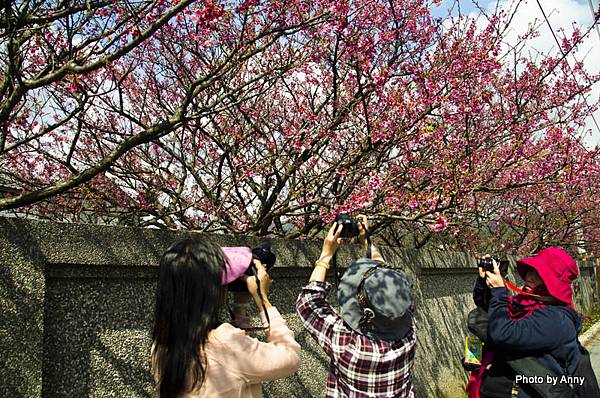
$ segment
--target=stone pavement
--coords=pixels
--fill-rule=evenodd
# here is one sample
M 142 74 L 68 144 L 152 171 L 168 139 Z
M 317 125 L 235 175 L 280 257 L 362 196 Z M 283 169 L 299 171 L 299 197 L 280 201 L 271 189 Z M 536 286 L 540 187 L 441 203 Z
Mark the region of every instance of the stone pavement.
M 580 335 L 580 340 L 583 346 L 585 346 L 590 352 L 590 359 L 596 375 L 596 377 L 600 385 L 600 322 L 597 322 L 587 331 L 581 336 Z

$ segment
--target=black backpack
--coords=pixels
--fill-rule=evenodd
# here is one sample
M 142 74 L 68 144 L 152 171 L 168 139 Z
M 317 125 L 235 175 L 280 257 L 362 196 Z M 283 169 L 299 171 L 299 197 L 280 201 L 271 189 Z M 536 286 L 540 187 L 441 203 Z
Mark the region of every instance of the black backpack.
M 595 373 L 592 367 L 588 350 L 584 347 L 578 341 L 581 357 L 579 364 L 573 376 L 584 377 L 584 383 L 580 386 L 575 384 L 574 389 L 578 397 L 585 398 L 600 397 L 600 389 L 598 385 Z

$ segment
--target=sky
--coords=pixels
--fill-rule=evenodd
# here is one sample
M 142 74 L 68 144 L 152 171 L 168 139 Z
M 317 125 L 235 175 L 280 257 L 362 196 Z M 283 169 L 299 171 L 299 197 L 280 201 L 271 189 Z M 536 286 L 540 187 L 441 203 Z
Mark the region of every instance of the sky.
M 593 17 L 592 8 L 598 10 L 600 0 L 538 0 L 527 0 L 520 4 L 512 24 L 513 27 L 508 34 L 507 41 L 512 42 L 516 41 L 517 36 L 523 33 L 532 22 L 538 24 L 540 36 L 533 40 L 527 49 L 533 54 L 537 51 L 546 53 L 550 52 L 554 54 L 559 51 L 553 35 L 544 18 L 542 8 L 559 41 L 562 37 L 559 28 L 564 29 L 565 34 L 570 35 L 573 31 L 573 23 L 577 24 L 584 33 L 593 24 Z M 575 55 L 577 61 L 583 61 L 588 71 L 592 74 L 600 74 L 600 27 L 598 25 L 582 40 L 579 51 Z M 484 9 L 493 10 L 498 6 L 502 9 L 508 9 L 515 4 L 515 0 L 459 0 L 460 12 L 464 15 L 478 16 L 479 11 L 475 5 L 475 1 Z M 600 146 L 600 108 L 594 112 L 594 118 L 588 117 L 585 128 L 581 133 L 587 146 Z M 456 0 L 443 0 L 441 5 L 432 11 L 433 15 L 442 17 L 447 15 L 448 11 L 454 4 Z M 587 99 L 588 104 L 593 104 L 600 99 L 600 82 L 593 87 Z M 453 15 L 457 15 L 459 7 L 453 7 Z M 571 64 L 575 61 L 571 54 L 568 58 Z

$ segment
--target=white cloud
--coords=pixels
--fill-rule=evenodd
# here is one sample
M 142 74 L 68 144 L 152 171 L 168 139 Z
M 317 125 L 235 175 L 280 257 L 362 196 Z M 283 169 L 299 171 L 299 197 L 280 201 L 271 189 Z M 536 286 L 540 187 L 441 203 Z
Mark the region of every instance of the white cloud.
M 481 16 L 477 4 L 491 15 L 497 8 L 508 11 L 514 9 L 518 3 L 517 11 L 511 23 L 511 28 L 507 33 L 505 42 L 509 45 L 515 45 L 518 41 L 518 37 L 526 32 L 531 24 L 535 24 L 540 35 L 526 44 L 524 51 L 534 57 L 540 53 L 556 55 L 560 52 L 552 33 L 536 0 L 521 1 L 517 0 L 443 0 L 439 7 L 432 7 L 432 15 L 443 18 L 448 15 L 448 10 L 451 9 L 451 16 L 456 17 L 459 13 L 474 18 L 478 18 L 478 24 L 482 29 L 485 24 L 485 17 Z M 565 34 L 568 38 L 573 32 L 574 26 L 578 26 L 584 34 L 593 23 L 593 17 L 588 0 L 539 0 L 551 26 L 559 41 Z M 600 73 L 600 37 L 595 28 L 582 40 L 575 55 L 569 54 L 568 59 L 570 64 L 579 61 L 583 61 L 586 69 L 591 75 Z M 590 146 L 600 146 L 600 130 L 596 125 L 592 117 L 588 117 L 585 126 L 581 131 L 585 143 Z M 587 103 L 592 105 L 600 101 L 600 84 L 596 84 L 587 96 Z M 600 125 L 600 108 L 594 114 L 596 122 Z M 593 0 L 592 5 L 597 11 L 598 5 L 598 0 Z
M 549 27 L 545 20 L 537 1 L 532 0 L 521 3 L 511 24 L 512 28 L 505 39 L 509 43 L 516 43 L 518 36 L 524 34 L 530 24 L 534 23 L 538 26 L 539 36 L 531 41 L 526 48 L 533 56 L 537 53 L 556 54 L 560 51 Z M 557 0 L 547 1 L 539 0 L 559 43 L 564 34 L 568 37 L 573 33 L 574 26 L 579 26 L 583 33 L 593 24 L 593 17 L 587 0 Z M 574 64 L 575 60 L 584 62 L 587 71 L 592 74 L 600 74 L 600 39 L 597 32 L 593 30 L 583 39 L 575 56 L 569 53 L 568 58 L 570 64 Z M 600 144 L 600 133 L 592 118 L 588 117 L 586 121 L 584 141 L 591 146 Z M 587 102 L 591 105 L 596 103 L 600 98 L 600 84 L 596 84 L 588 96 Z M 501 0 L 498 5 L 503 9 L 509 9 L 513 0 Z M 494 9 L 497 2 L 492 0 L 485 6 L 489 9 Z M 600 110 L 597 110 L 593 116 L 600 125 Z M 588 132 L 590 129 L 592 133 L 591 137 Z M 561 27 L 565 32 L 559 32 Z

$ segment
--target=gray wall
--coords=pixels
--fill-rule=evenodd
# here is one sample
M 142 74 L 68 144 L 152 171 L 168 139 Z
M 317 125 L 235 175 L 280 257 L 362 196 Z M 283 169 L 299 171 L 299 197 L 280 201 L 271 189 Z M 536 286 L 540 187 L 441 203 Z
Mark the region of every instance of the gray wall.
M 0 217 L 0 396 L 20 397 L 153 397 L 148 360 L 158 258 L 170 243 L 188 234 L 169 231 L 43 222 Z M 465 316 L 473 306 L 470 296 L 475 274 L 475 259 L 465 254 L 402 250 L 385 247 L 382 251 L 389 263 L 401 265 L 415 276 L 418 325 L 418 345 L 415 366 L 415 380 L 420 397 L 460 397 L 466 378 L 459 364 L 466 332 Z M 321 248 L 318 242 L 273 240 L 273 249 L 278 255 L 277 267 L 273 270 L 272 300 L 284 315 L 302 347 L 302 366 L 297 375 L 265 385 L 265 397 L 322 397 L 328 362 L 321 350 L 303 330 L 294 313 L 294 303 L 299 290 L 306 282 Z M 582 275 L 576 286 L 578 310 L 586 312 L 598 299 L 593 269 L 580 264 Z M 210 235 L 201 235 L 222 245 L 254 245 L 256 239 Z M 341 266 L 362 254 L 355 246 L 341 248 L 338 261 Z

